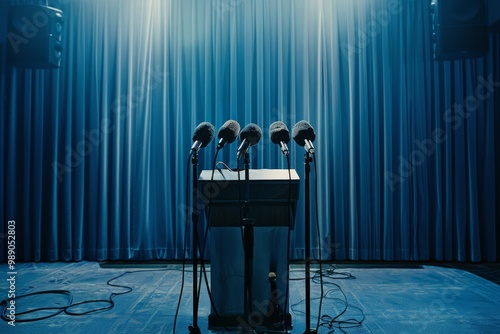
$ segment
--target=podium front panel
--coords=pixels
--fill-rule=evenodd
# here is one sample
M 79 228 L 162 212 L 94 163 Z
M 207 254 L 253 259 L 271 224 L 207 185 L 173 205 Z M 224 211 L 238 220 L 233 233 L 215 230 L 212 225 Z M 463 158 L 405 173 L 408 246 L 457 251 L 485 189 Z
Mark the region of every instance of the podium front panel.
M 211 227 L 210 234 L 211 262 L 211 289 L 215 310 L 213 306 L 209 321 L 209 327 L 215 328 L 222 324 L 229 327 L 233 324 L 241 326 L 245 324 L 244 313 L 244 261 L 245 257 L 241 229 L 237 227 Z M 270 314 L 269 309 L 271 305 L 271 285 L 269 279 L 269 272 L 276 272 L 276 291 L 275 295 L 282 309 L 288 314 L 285 304 L 287 300 L 288 286 L 288 259 L 287 255 L 288 249 L 288 227 L 254 227 L 254 252 L 252 282 L 252 313 L 257 321 L 253 324 L 262 326 L 268 320 L 265 316 Z M 216 313 L 220 316 L 218 320 Z M 258 323 L 262 319 L 262 323 Z
M 248 216 L 256 220 L 255 221 L 254 226 L 258 227 L 273 226 L 284 226 L 293 228 L 293 218 L 295 214 L 292 206 L 290 206 L 286 203 L 272 203 L 266 202 L 262 203 L 256 202 L 248 203 Z M 212 204 L 210 211 L 210 227 L 240 227 L 241 223 L 242 212 L 239 205 L 217 204 Z
M 299 178 L 295 170 L 275 169 L 250 169 L 249 174 L 249 188 L 247 193 L 244 171 L 236 172 L 224 170 L 214 172 L 212 180 L 212 170 L 202 170 L 199 179 L 199 197 L 203 207 L 207 207 L 210 214 L 208 218 L 210 226 L 225 226 L 239 227 L 243 218 L 242 207 L 245 202 L 249 211 L 247 216 L 255 219 L 255 226 L 290 226 L 293 230 L 293 224 L 299 189 Z

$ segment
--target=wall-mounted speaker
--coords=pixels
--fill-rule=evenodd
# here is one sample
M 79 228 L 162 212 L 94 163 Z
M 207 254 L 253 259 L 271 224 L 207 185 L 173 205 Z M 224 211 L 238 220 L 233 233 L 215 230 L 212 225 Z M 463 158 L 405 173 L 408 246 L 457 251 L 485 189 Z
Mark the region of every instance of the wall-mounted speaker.
M 490 31 L 494 33 L 500 33 L 500 0 L 489 0 L 488 3 L 488 7 L 489 21 Z
M 472 58 L 483 56 L 488 52 L 488 20 L 486 6 L 486 0 L 432 0 L 431 7 L 433 30 L 434 56 L 435 60 L 446 60 Z
M 2 45 L 5 43 L 7 26 L 8 17 L 7 12 L 8 14 L 8 4 L 6 1 L 2 1 L 0 0 L 0 45 Z
M 61 38 L 63 19 L 62 11 L 53 7 L 32 5 L 19 5 L 9 7 L 9 13 L 6 43 L 7 55 L 7 59 L 13 66 L 33 68 L 59 68 L 62 51 Z

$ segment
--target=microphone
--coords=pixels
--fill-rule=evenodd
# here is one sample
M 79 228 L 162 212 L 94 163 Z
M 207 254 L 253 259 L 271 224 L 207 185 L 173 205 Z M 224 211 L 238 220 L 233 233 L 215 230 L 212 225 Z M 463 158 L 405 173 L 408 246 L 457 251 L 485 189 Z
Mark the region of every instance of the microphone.
M 218 151 L 219 150 L 227 143 L 229 144 L 233 142 L 237 137 L 240 131 L 240 127 L 239 123 L 233 120 L 228 120 L 223 124 L 219 130 L 218 135 L 219 141 L 217 147 Z
M 294 125 L 292 132 L 293 138 L 299 146 L 303 146 L 307 153 L 314 154 L 314 147 L 312 143 L 315 139 L 315 135 L 314 130 L 308 122 L 303 119 Z
M 269 272 L 268 277 L 270 283 L 271 291 L 271 301 L 274 305 L 278 304 L 277 297 L 277 276 L 275 272 Z
M 271 291 L 270 304 L 270 309 L 268 312 L 268 317 L 269 317 L 273 316 L 274 324 L 278 324 L 283 321 L 283 311 L 279 303 L 278 296 L 277 281 L 277 277 L 275 272 L 269 272 L 268 277 L 270 284 Z
M 238 149 L 237 154 L 238 159 L 243 155 L 247 153 L 249 146 L 253 146 L 259 142 L 262 136 L 261 128 L 257 125 L 252 123 L 247 124 L 240 133 L 240 138 L 242 141 Z
M 212 140 L 214 136 L 214 126 L 208 122 L 201 122 L 195 129 L 192 139 L 194 142 L 191 148 L 191 153 L 197 153 L 199 149 L 207 146 Z
M 272 123 L 269 129 L 270 129 L 270 135 L 271 141 L 275 144 L 281 145 L 280 146 L 281 150 L 284 155 L 287 156 L 289 155 L 289 151 L 287 145 L 290 139 L 290 135 L 289 131 L 287 127 L 284 122 L 279 121 L 275 121 L 277 122 Z

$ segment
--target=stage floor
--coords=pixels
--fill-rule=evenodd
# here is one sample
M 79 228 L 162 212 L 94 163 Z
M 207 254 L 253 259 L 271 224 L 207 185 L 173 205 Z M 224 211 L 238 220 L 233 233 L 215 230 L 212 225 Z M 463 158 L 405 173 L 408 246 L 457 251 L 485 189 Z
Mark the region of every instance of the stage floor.
M 500 333 L 500 286 L 467 270 L 463 263 L 456 266 L 444 265 L 397 264 L 374 265 L 353 263 L 339 265 L 336 269 L 324 264 L 324 295 L 321 314 L 326 316 L 320 321 L 325 323 L 333 319 L 332 327 L 320 327 L 319 333 L 339 332 L 356 333 Z M 133 288 L 130 293 L 113 297 L 115 305 L 110 310 L 79 316 L 71 316 L 63 313 L 47 319 L 33 322 L 18 322 L 27 317 L 18 314 L 14 327 L 4 321 L 0 322 L 0 333 L 65 333 L 69 334 L 88 333 L 172 333 L 176 308 L 182 281 L 182 266 L 178 264 L 146 263 L 123 266 L 118 264 L 103 266 L 95 262 L 59 263 L 19 263 L 16 268 L 15 281 L 8 281 L 10 275 L 6 264 L 2 265 L 5 277 L 0 280 L 0 294 L 3 300 L 14 287 L 16 296 L 39 291 L 62 290 L 70 292 L 74 303 L 92 300 L 108 300 L 110 294 L 124 292 L 128 289 L 106 285 L 109 280 L 122 274 L 127 273 L 111 283 Z M 305 289 L 303 265 L 293 264 L 290 268 L 290 310 L 293 328 L 289 333 L 303 333 L 305 329 L 304 303 Z M 69 294 L 46 293 L 16 300 L 16 312 L 19 313 L 30 308 L 60 307 L 68 304 Z M 188 333 L 188 326 L 192 321 L 192 278 L 191 267 L 187 266 L 183 296 L 177 322 L 177 333 Z M 208 331 L 208 316 L 210 312 L 210 303 L 205 285 L 202 285 L 199 312 L 199 326 L 202 333 L 222 333 L 226 331 Z M 311 325 L 315 326 L 317 322 L 319 299 L 321 292 L 318 278 L 311 283 L 312 305 Z M 69 309 L 74 314 L 109 305 L 102 302 L 87 304 Z M 55 311 L 45 311 L 28 315 L 32 317 L 48 316 Z M 347 279 L 347 274 L 354 276 Z

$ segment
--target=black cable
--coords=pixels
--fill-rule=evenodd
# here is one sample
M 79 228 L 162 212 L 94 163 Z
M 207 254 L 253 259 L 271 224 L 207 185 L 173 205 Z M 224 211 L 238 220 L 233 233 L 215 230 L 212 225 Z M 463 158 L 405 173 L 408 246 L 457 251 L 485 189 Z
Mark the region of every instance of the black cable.
M 325 299 L 342 302 L 344 305 L 343 309 L 336 316 L 325 315 L 321 315 L 320 319 L 321 321 L 319 326 L 334 331 L 334 327 L 345 333 L 342 328 L 347 328 L 345 325 L 349 327 L 356 327 L 361 326 L 365 318 L 363 311 L 359 308 L 351 305 L 347 302 L 347 297 L 340 286 L 332 280 L 345 279 L 353 279 L 357 278 L 348 272 L 337 272 L 334 266 L 330 265 L 331 269 L 327 269 L 326 273 L 319 270 L 313 278 L 313 282 L 317 283 L 323 277 L 332 281 L 323 283 L 326 285 L 334 286 L 336 288 L 329 289 L 322 297 Z M 346 320 L 340 320 L 340 317 L 346 313 L 349 307 L 359 310 L 362 315 L 362 319 L 359 320 L 351 318 Z M 328 297 L 328 295 L 337 290 L 342 294 L 342 299 L 338 298 Z
M 220 161 L 215 164 L 214 165 L 212 169 L 213 170 L 217 169 L 220 173 L 222 173 L 222 169 L 218 167 L 215 166 L 219 164 L 220 164 L 224 166 L 225 169 L 231 172 L 233 172 L 236 170 L 231 169 L 225 162 L 221 161 Z M 236 171 L 239 171 L 239 167 L 237 165 L 237 169 Z
M 206 287 L 210 302 L 216 317 L 220 318 L 221 317 L 214 302 L 210 287 L 208 281 L 207 272 L 205 264 L 204 253 L 205 253 L 208 235 L 210 224 L 211 211 L 212 203 L 212 195 L 209 198 L 208 204 L 206 205 L 207 209 L 207 222 L 204 234 L 204 238 L 203 245 L 198 244 L 198 248 L 200 249 L 200 254 L 201 262 L 200 260 L 201 269 L 205 282 Z M 214 183 L 214 176 L 216 168 L 222 175 L 222 169 L 216 166 L 220 164 L 226 169 L 231 172 L 238 172 L 238 179 L 240 182 L 239 165 L 237 166 L 236 170 L 232 169 L 224 162 L 220 161 L 216 162 L 217 157 L 220 150 L 218 147 L 212 165 L 212 172 L 211 176 L 210 183 Z M 201 289 L 201 279 L 198 288 L 198 293 L 197 297 L 199 301 Z M 229 331 L 230 329 L 224 326 L 223 329 Z M 243 240 L 243 231 L 241 231 L 242 242 Z M 239 201 L 241 202 L 241 197 L 239 197 Z M 240 188 L 239 191 L 240 194 Z
M 240 224 L 240 228 L 242 243 L 244 251 L 245 251 L 245 245 L 244 236 L 243 225 L 240 223 L 242 222 L 244 217 L 243 208 L 243 204 L 241 191 L 242 191 L 241 183 L 240 164 L 240 159 L 237 159 L 237 166 L 236 173 L 237 171 L 238 189 L 238 205 L 240 209 L 239 212 L 240 217 L 239 218 Z
M 358 327 L 362 325 L 365 318 L 363 311 L 358 307 L 350 305 L 347 300 L 347 297 L 342 289 L 338 284 L 332 282 L 327 285 L 333 285 L 337 289 L 332 289 L 328 290 L 325 294 L 325 299 L 335 300 L 344 303 L 344 309 L 335 316 L 323 315 L 321 317 L 322 322 L 319 326 L 329 328 L 327 329 L 337 328 L 344 333 L 346 332 L 341 328 L 349 328 Z M 361 314 L 362 317 L 361 320 L 350 318 L 345 320 L 341 320 L 340 317 L 346 313 L 349 308 L 357 309 Z M 332 276 L 335 275 L 341 275 L 341 279 L 349 279 L 356 278 L 349 273 L 343 273 L 335 272 L 335 268 L 327 274 L 319 274 L 332 279 L 338 279 Z M 337 298 L 327 298 L 327 295 L 334 291 L 334 290 L 338 290 L 342 295 L 343 299 Z
M 331 284 L 335 285 L 342 295 L 344 299 L 336 298 L 328 298 L 327 295 L 336 289 L 329 289 L 325 295 L 325 299 L 334 300 L 339 301 L 344 303 L 344 307 L 343 310 L 333 317 L 328 315 L 322 315 L 321 318 L 322 321 L 320 325 L 322 327 L 330 329 L 330 330 L 336 328 L 340 329 L 344 334 L 345 332 L 342 328 L 350 328 L 357 327 L 361 326 L 365 318 L 365 316 L 363 312 L 360 308 L 353 306 L 348 303 L 347 298 L 345 294 L 338 284 Z M 349 308 L 357 309 L 361 314 L 362 318 L 360 320 L 353 318 L 342 320 L 339 318 L 346 313 Z
M 210 287 L 209 287 L 204 258 L 204 251 L 205 253 L 210 224 L 209 224 L 211 216 L 212 197 L 210 193 L 207 209 L 207 221 L 203 241 L 203 247 L 198 243 L 198 247 L 200 250 L 200 263 L 201 269 L 199 270 L 203 273 L 206 285 L 207 290 L 211 304 L 217 316 L 219 316 L 214 303 L 212 296 Z M 210 185 L 213 185 L 217 157 L 219 152 L 222 147 L 217 147 L 214 157 L 212 165 L 212 171 L 210 181 Z M 198 306 L 200 297 L 202 280 L 200 279 L 198 290 Z M 221 168 L 217 170 L 222 174 Z M 225 163 L 222 164 L 227 167 Z
M 330 279 L 356 279 L 356 277 L 350 273 L 348 272 L 340 272 L 336 271 L 337 269 L 334 265 L 330 264 L 329 265 L 331 268 L 327 268 L 325 272 L 322 271 L 324 277 L 328 277 Z M 341 276 L 339 277 L 334 277 L 336 276 Z
M 329 333 L 333 333 L 336 328 L 345 333 L 344 328 L 350 328 L 362 326 L 363 321 L 365 320 L 365 316 L 363 312 L 360 308 L 350 305 L 347 300 L 347 297 L 340 286 L 332 281 L 342 279 L 353 279 L 357 278 L 348 272 L 337 272 L 334 266 L 330 265 L 331 268 L 327 269 L 326 272 L 317 271 L 313 277 L 311 282 L 319 284 L 323 278 L 330 280 L 322 282 L 326 286 L 333 286 L 336 288 L 329 289 L 319 297 L 312 298 L 312 300 L 328 300 L 337 301 L 343 303 L 344 305 L 343 309 L 337 314 L 333 316 L 327 315 L 321 315 L 319 327 L 330 329 Z M 343 320 L 339 318 L 346 313 L 349 308 L 357 310 L 361 313 L 361 318 L 360 320 L 353 318 Z M 301 314 L 305 314 L 305 312 L 296 307 L 305 301 L 305 299 L 303 299 L 291 305 L 291 308 L 294 313 Z M 342 298 L 329 297 L 330 294 L 337 290 L 342 294 Z M 298 278 L 294 278 L 291 280 L 305 280 L 305 277 L 299 277 Z M 300 269 L 293 272 L 302 272 Z
M 238 199 L 240 219 L 240 231 L 242 242 L 244 257 L 245 264 L 244 273 L 244 277 L 245 283 L 247 272 L 246 261 L 248 249 L 245 240 L 245 235 L 243 223 L 243 219 L 245 218 L 245 210 L 249 210 L 248 205 L 248 201 L 243 204 L 242 195 L 242 183 L 240 171 L 240 160 L 241 159 L 237 158 L 237 164 L 238 186 Z M 245 298 L 243 299 L 244 305 L 244 314 L 247 308 L 248 307 L 250 316 L 252 314 L 252 305 L 251 300 L 247 300 L 252 297 L 248 293 L 246 283 L 244 285 L 244 294 Z M 248 319 L 244 319 L 245 322 L 251 322 L 246 324 L 253 329 L 253 322 L 251 316 Z M 243 154 L 243 159 L 245 159 L 248 153 Z M 245 197 L 246 200 L 249 201 L 249 199 Z M 246 173 L 245 167 L 243 169 Z M 244 316 L 248 316 L 245 313 Z
M 46 307 L 33 309 L 23 312 L 18 312 L 17 309 L 15 315 L 16 317 L 15 322 L 32 322 L 47 319 L 55 316 L 65 311 L 65 308 L 71 306 L 73 300 L 73 296 L 70 291 L 66 290 L 49 290 L 45 291 L 31 293 L 10 298 L 2 300 L 1 304 L 0 304 L 2 308 L 1 317 L 3 320 L 8 322 L 12 320 L 7 316 L 8 310 L 8 306 L 12 301 L 16 302 L 17 300 L 32 296 L 46 294 L 57 294 L 66 295 L 70 298 L 67 306 L 55 307 Z M 58 310 L 54 313 L 46 316 L 36 318 L 26 319 L 19 319 L 19 315 L 20 316 L 46 310 Z
M 69 306 L 65 309 L 65 313 L 69 315 L 76 316 L 80 316 L 101 311 L 109 310 L 113 308 L 115 304 L 114 305 L 113 297 L 130 293 L 133 289 L 128 286 L 119 285 L 115 284 L 111 284 L 111 282 L 125 275 L 131 273 L 135 273 L 130 271 L 122 274 L 111 279 L 107 281 L 107 285 L 114 287 L 124 288 L 128 290 L 123 292 L 117 293 L 113 293 L 110 295 L 108 300 L 85 301 L 73 304 Z M 103 307 L 94 309 L 84 312 L 71 312 L 67 310 L 77 306 L 85 305 L 91 303 L 105 303 L 110 304 L 106 307 Z M 147 270 L 140 270 L 143 271 L 149 271 Z M 153 271 L 158 271 L 157 269 Z
M 329 290 L 325 293 L 324 288 L 325 283 L 323 279 L 325 277 L 333 279 L 350 279 L 355 277 L 349 273 L 341 273 L 335 272 L 335 266 L 333 269 L 329 269 L 326 274 L 323 271 L 323 262 L 321 256 L 321 236 L 319 222 L 319 214 L 317 198 L 318 198 L 317 175 L 317 164 L 315 155 L 312 154 L 315 173 L 314 177 L 315 191 L 315 202 L 316 224 L 318 239 L 318 254 L 319 270 L 312 279 L 312 282 L 320 284 L 320 291 L 321 289 L 319 300 L 318 314 L 316 332 L 318 331 L 320 326 L 331 328 L 336 324 L 339 326 L 337 328 L 343 332 L 342 327 L 343 324 L 347 324 L 353 327 L 361 325 L 365 317 L 361 309 L 353 306 L 352 307 L 357 309 L 361 312 L 363 317 L 361 320 L 351 319 L 341 321 L 337 319 L 343 315 L 347 310 L 349 306 L 346 295 L 338 284 L 334 283 L 328 283 L 335 286 L 342 294 L 344 298 L 344 302 L 345 306 L 342 312 L 334 317 L 331 317 L 327 315 L 321 315 L 323 303 L 323 301 L 333 289 Z M 331 277 L 334 275 L 339 275 L 342 277 Z M 326 324 L 325 319 L 330 319 Z
M 321 242 L 321 235 L 320 231 L 319 220 L 318 198 L 317 171 L 317 167 L 315 154 L 312 154 L 313 159 L 314 173 L 315 200 L 315 208 L 316 224 L 318 240 L 318 258 L 320 270 L 320 273 L 322 273 L 322 268 L 321 249 L 322 251 Z M 320 325 L 320 321 L 322 306 L 324 292 L 323 281 L 323 276 L 324 275 L 320 274 L 320 298 L 318 310 L 318 316 L 316 328 L 316 333 L 318 330 Z
M 204 236 L 203 246 L 198 244 L 198 248 L 201 249 L 200 254 L 201 262 L 200 260 L 201 270 L 204 278 L 207 291 L 212 308 L 217 318 L 221 318 L 219 313 L 214 302 L 210 287 L 208 282 L 207 271 L 205 266 L 204 255 L 206 248 L 207 241 L 210 224 L 211 217 L 211 213 L 212 201 L 213 198 L 210 193 L 209 200 L 207 206 L 207 214 L 206 212 L 207 221 Z M 212 172 L 210 182 L 212 185 L 214 181 L 215 168 L 223 175 L 221 169 L 215 167 L 219 164 L 222 164 L 225 168 L 231 172 L 233 171 L 226 163 L 222 162 L 216 162 L 218 154 L 221 148 L 218 147 L 214 156 L 212 167 Z M 198 289 L 198 298 L 200 297 L 201 285 L 201 278 Z M 231 330 L 224 326 L 223 328 L 228 331 Z
M 70 316 L 83 316 L 92 313 L 110 310 L 115 306 L 114 297 L 127 294 L 133 291 L 133 288 L 129 286 L 116 284 L 112 284 L 113 281 L 128 274 L 142 272 L 173 270 L 171 269 L 153 269 L 151 270 L 146 270 L 128 271 L 123 273 L 108 280 L 106 284 L 110 286 L 126 289 L 126 291 L 120 292 L 114 292 L 106 299 L 91 300 L 73 303 L 73 294 L 67 290 L 55 290 L 39 291 L 2 300 L 0 304 L 2 309 L 1 312 L 1 318 L 5 321 L 12 321 L 8 316 L 8 306 L 12 300 L 13 301 L 33 296 L 49 294 L 54 294 L 65 295 L 69 297 L 68 305 L 55 307 L 40 307 L 21 312 L 16 311 L 16 322 L 33 322 L 47 319 L 58 315 L 64 312 L 66 314 Z M 70 311 L 71 309 L 82 305 L 95 304 L 97 303 L 104 303 L 108 305 L 104 307 L 100 307 L 81 312 Z M 49 310 L 53 310 L 57 312 L 48 315 L 34 318 L 24 319 L 18 317 L 21 316 Z
M 291 173 L 290 162 L 290 158 L 288 153 L 286 156 L 288 173 L 289 179 L 288 191 L 287 208 L 288 219 L 287 240 L 286 259 L 287 271 L 286 284 L 287 282 L 286 289 L 286 293 L 285 297 L 284 310 L 283 329 L 284 333 L 288 333 L 286 321 L 287 321 L 287 311 L 289 299 L 289 287 L 290 275 L 289 271 L 290 253 L 291 226 L 293 217 L 292 218 L 291 207 L 292 205 L 291 200 L 292 178 Z
M 187 240 L 187 228 L 189 224 L 189 175 L 190 175 L 189 170 L 190 163 L 192 156 L 192 151 L 188 157 L 186 171 L 186 191 L 185 204 L 186 202 L 185 209 L 185 225 L 184 242 L 183 253 L 182 270 L 181 287 L 175 314 L 174 319 L 173 330 L 173 334 L 175 334 L 178 315 L 182 298 L 183 291 L 185 282 L 185 266 L 186 262 Z M 198 274 L 193 272 L 193 276 L 194 275 Z M 193 298 L 197 298 L 194 295 Z
M 200 254 L 201 262 L 200 260 L 201 270 L 204 278 L 207 291 L 211 305 L 216 317 L 220 318 L 218 311 L 214 302 L 210 287 L 208 281 L 207 273 L 205 265 L 204 257 L 204 253 L 205 253 L 208 235 L 210 225 L 211 213 L 212 201 L 213 197 L 210 193 L 209 200 L 207 206 L 207 215 L 206 213 L 207 221 L 204 236 L 203 247 L 200 245 L 197 246 L 201 249 Z M 216 166 L 219 163 L 223 164 L 229 171 L 230 169 L 224 162 L 217 162 L 217 157 L 219 152 L 222 147 L 218 147 L 214 156 L 212 167 L 212 171 L 210 181 L 211 186 L 214 181 L 214 177 Z M 201 285 L 201 278 L 200 280 L 199 287 L 198 298 L 200 297 Z M 221 169 L 217 168 L 219 172 L 223 175 Z M 228 328 L 224 327 L 224 329 L 229 330 Z

